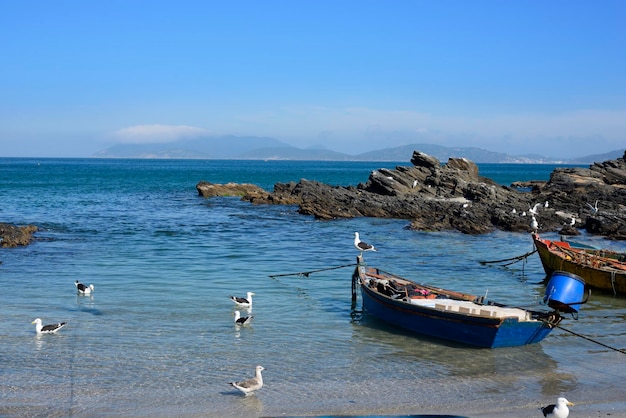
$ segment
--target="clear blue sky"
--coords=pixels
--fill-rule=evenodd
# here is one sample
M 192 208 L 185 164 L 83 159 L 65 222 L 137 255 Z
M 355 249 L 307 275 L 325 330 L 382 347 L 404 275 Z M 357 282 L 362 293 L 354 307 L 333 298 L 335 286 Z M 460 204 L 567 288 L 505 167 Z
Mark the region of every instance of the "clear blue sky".
M 321 146 L 351 154 L 410 143 L 432 143 L 447 146 L 471 146 L 516 154 L 535 152 L 550 156 L 580 156 L 626 148 L 626 1 L 529 0 L 525 1 L 438 0 L 372 1 L 365 0 L 160 1 L 123 0 L 91 1 L 4 1 L 0 10 L 0 156 L 85 157 L 118 142 L 165 142 L 186 136 L 227 134 L 269 136 L 299 147 Z

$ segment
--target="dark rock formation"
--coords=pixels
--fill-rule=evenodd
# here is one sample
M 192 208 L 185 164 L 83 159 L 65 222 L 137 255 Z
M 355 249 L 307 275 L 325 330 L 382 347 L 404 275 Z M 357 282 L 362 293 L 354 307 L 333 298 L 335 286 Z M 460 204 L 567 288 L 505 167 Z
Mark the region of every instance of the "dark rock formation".
M 217 195 L 238 195 L 253 203 L 284 204 L 298 205 L 300 213 L 323 219 L 358 217 L 377 217 L 407 219 L 414 230 L 456 230 L 470 234 L 487 233 L 495 228 L 507 231 L 530 231 L 532 213 L 539 223 L 539 231 L 561 231 L 565 233 L 577 233 L 577 228 L 585 228 L 588 232 L 616 239 L 626 239 L 626 155 L 616 160 L 593 164 L 590 168 L 556 168 L 547 182 L 538 181 L 514 184 L 510 187 L 499 185 L 487 178 L 481 177 L 476 164 L 464 158 L 451 158 L 443 165 L 434 157 L 415 151 L 411 159 L 412 167 L 398 166 L 395 170 L 383 169 L 373 171 L 366 183 L 348 187 L 334 186 L 303 179 L 296 183 L 277 183 L 271 193 L 251 185 L 218 185 L 202 182 L 196 186 L 200 194 L 207 197 Z
M 33 235 L 38 229 L 35 225 L 17 226 L 5 223 L 0 223 L 0 246 L 4 248 L 22 246 L 28 245 L 32 240 Z

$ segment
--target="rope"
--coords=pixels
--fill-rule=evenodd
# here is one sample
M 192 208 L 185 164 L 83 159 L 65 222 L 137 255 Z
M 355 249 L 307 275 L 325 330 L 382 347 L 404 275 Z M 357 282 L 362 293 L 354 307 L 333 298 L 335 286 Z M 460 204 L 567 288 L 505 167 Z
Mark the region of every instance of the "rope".
M 509 265 L 519 261 L 525 259 L 536 252 L 537 251 L 536 249 L 532 251 L 522 255 L 506 259 L 490 261 L 480 261 L 480 264 L 484 264 L 482 265 L 489 264 L 499 263 L 511 261 L 513 262 L 504 265 Z
M 582 338 L 586 340 L 602 346 L 609 349 L 619 352 L 626 355 L 626 351 L 616 348 L 610 346 L 590 338 L 567 329 L 559 325 L 553 324 L 556 327 L 560 329 L 570 333 L 578 337 Z
M 614 296 L 618 295 L 617 294 L 615 287 L 615 271 L 611 271 L 611 283 Z
M 358 264 L 354 263 L 350 264 L 332 267 L 321 269 L 313 270 L 304 272 L 290 273 L 273 275 L 269 275 L 270 279 L 271 278 L 290 276 L 294 276 L 307 277 L 307 278 L 311 275 L 309 274 L 325 271 L 338 269 L 348 267 L 356 266 Z

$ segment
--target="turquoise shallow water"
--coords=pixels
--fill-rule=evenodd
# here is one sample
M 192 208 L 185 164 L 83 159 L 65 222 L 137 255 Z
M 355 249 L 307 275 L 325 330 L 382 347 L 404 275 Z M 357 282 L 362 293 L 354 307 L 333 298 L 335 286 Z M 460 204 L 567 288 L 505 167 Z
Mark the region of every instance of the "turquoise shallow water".
M 368 263 L 427 283 L 482 294 L 488 291 L 490 298 L 512 304 L 536 306 L 543 296 L 543 273 L 537 257 L 505 268 L 481 265 L 478 261 L 504 259 L 533 250 L 529 235 L 497 232 L 483 236 L 409 231 L 404 220 L 362 219 L 319 221 L 297 214 L 295 206 L 254 206 L 234 198 L 201 199 L 194 188 L 198 181 L 251 182 L 271 190 L 274 183 L 305 178 L 344 185 L 366 181 L 370 171 L 393 163 L 126 160 L 0 159 L 0 221 L 18 224 L 34 223 L 42 228 L 35 243 L 24 248 L 0 250 L 0 319 L 0 416 L 243 416 L 346 414 L 406 414 L 451 413 L 481 416 L 499 410 L 501 401 L 512 401 L 518 416 L 536 416 L 538 405 L 549 403 L 564 393 L 584 411 L 585 404 L 618 402 L 612 415 L 626 414 L 620 382 L 626 375 L 625 356 L 557 329 L 543 342 L 532 346 L 491 350 L 472 349 L 414 337 L 388 328 L 350 308 L 350 278 L 356 254 L 352 244 L 354 230 L 380 250 L 367 255 Z M 614 347 L 626 348 L 626 300 L 594 293 L 577 321 L 566 319 L 563 326 Z M 511 166 L 481 166 L 481 174 L 506 184 L 516 180 L 547 179 L 551 166 Z M 231 294 L 243 295 L 248 291 L 256 292 L 251 313 L 255 317 L 252 327 L 237 329 L 233 324 Z M 244 399 L 226 383 L 252 375 L 256 364 L 263 364 L 266 385 L 258 395 Z M 67 327 L 57 334 L 37 337 L 30 322 L 38 316 L 45 322 L 68 321 Z M 75 279 L 96 285 L 93 297 L 76 296 L 73 283 Z M 592 237 L 580 238 L 624 250 L 624 243 L 608 242 Z M 307 277 L 284 274 L 323 269 Z

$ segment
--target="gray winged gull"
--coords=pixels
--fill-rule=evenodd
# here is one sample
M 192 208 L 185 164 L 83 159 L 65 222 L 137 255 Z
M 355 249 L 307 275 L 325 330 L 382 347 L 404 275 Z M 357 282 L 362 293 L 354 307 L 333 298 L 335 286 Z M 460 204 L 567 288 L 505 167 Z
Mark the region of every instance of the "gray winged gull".
M 261 373 L 264 369 L 262 366 L 258 365 L 256 369 L 255 377 L 245 380 L 237 382 L 230 382 L 229 384 L 238 389 L 247 396 L 252 393 L 261 389 L 263 385 L 263 381 Z

